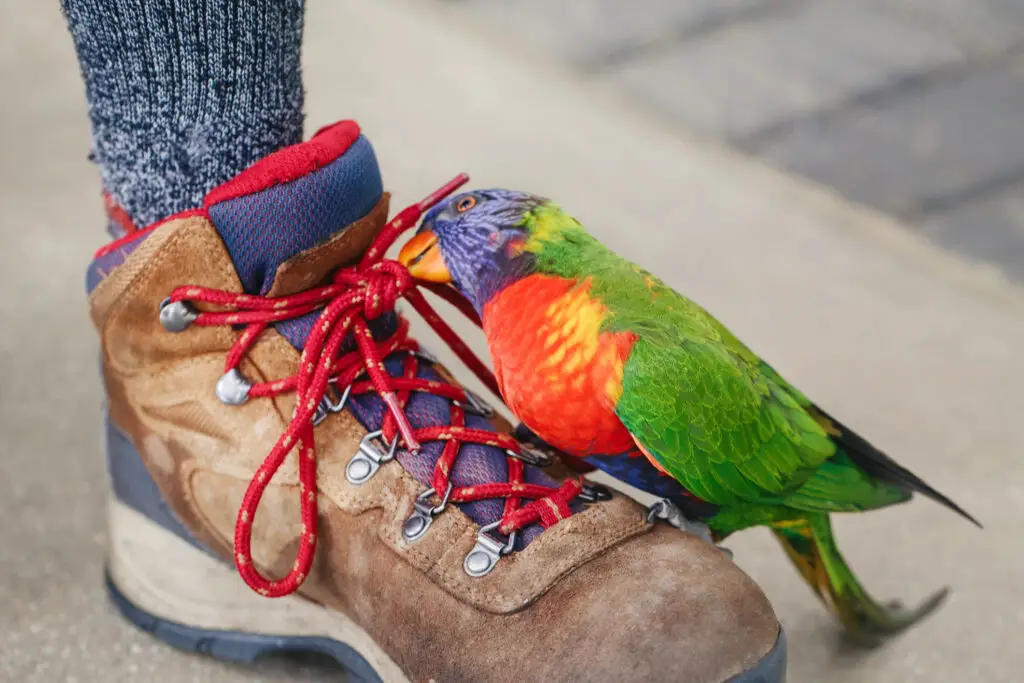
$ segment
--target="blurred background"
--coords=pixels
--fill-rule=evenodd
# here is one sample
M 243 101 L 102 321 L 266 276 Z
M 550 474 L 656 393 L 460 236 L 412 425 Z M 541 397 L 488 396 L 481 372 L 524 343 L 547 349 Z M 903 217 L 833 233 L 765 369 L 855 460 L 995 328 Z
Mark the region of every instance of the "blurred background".
M 968 258 L 990 263 L 1019 281 L 1024 277 L 1024 2 L 1016 0 L 696 0 L 450 0 L 460 13 L 511 42 L 560 61 L 583 79 L 612 87 L 668 123 L 724 141 L 733 147 L 831 187 L 849 199 L 875 207 L 902 219 L 909 227 Z
M 806 392 L 983 520 L 981 532 L 926 501 L 836 522 L 844 553 L 878 597 L 920 598 L 944 584 L 954 588 L 949 604 L 921 626 L 876 652 L 850 649 L 766 533 L 751 531 L 729 542 L 738 562 L 766 589 L 790 637 L 790 680 L 796 683 L 904 681 L 1021 681 L 1024 663 L 1019 637 L 1024 623 L 1024 359 L 1024 3 L 1014 0 L 384 0 L 309 4 L 304 54 L 309 132 L 338 118 L 357 118 L 378 151 L 387 184 L 401 207 L 463 169 L 480 185 L 502 185 L 544 193 L 561 201 L 608 244 L 707 306 Z M 98 176 L 87 160 L 89 134 L 79 68 L 56 2 L 0 1 L 0 472 L 0 681 L 334 681 L 340 672 L 320 662 L 267 662 L 254 668 L 230 666 L 173 651 L 123 623 L 105 601 L 102 585 L 106 483 L 102 457 L 95 335 L 86 316 L 83 279 L 92 251 L 106 239 Z

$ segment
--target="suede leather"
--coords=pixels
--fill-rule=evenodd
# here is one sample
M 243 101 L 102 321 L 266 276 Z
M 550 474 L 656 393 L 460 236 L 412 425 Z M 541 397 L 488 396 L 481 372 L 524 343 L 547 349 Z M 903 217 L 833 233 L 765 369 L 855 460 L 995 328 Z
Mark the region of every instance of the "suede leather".
M 389 193 L 385 193 L 366 216 L 336 233 L 325 243 L 304 251 L 283 262 L 276 271 L 272 286 L 266 295 L 270 297 L 284 296 L 297 293 L 314 286 L 323 281 L 327 275 L 341 263 L 355 261 L 370 244 L 382 225 L 386 222 L 390 198 Z
M 474 543 L 478 527 L 452 505 L 436 518 L 424 537 L 411 544 L 402 540 L 401 527 L 422 487 L 395 462 L 385 464 L 365 485 L 352 487 L 343 472 L 365 432 L 350 414 L 333 414 L 317 428 L 320 525 L 316 561 L 300 593 L 351 617 L 416 681 L 641 680 L 718 683 L 755 665 L 775 645 L 779 625 L 764 595 L 725 555 L 702 541 L 664 525 L 648 525 L 642 507 L 621 496 L 594 505 L 548 529 L 523 550 L 503 558 L 488 576 L 473 579 L 464 572 L 462 562 Z M 241 406 L 223 406 L 213 392 L 227 352 L 239 333 L 227 327 L 193 327 L 181 333 L 166 332 L 158 322 L 158 305 L 176 286 L 195 285 L 240 292 L 241 286 L 217 230 L 203 217 L 175 220 L 161 227 L 92 293 L 89 309 L 102 338 L 104 375 L 112 420 L 133 440 L 152 476 L 175 513 L 200 541 L 230 560 L 237 509 L 246 486 L 290 418 L 295 398 L 254 399 Z M 281 575 L 290 568 L 303 527 L 299 519 L 297 469 L 292 455 L 269 485 L 254 522 L 253 555 L 262 572 Z M 274 287 L 293 292 L 323 278 L 332 266 L 356 260 L 386 216 L 387 196 L 353 234 L 345 233 L 282 264 Z M 300 353 L 270 329 L 255 344 L 239 369 L 256 382 L 292 375 Z

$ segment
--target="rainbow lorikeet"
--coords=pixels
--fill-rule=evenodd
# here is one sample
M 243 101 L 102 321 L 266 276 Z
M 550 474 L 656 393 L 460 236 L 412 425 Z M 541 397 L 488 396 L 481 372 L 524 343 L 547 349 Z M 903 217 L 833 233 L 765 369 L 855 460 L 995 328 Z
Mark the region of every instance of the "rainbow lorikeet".
M 864 589 L 839 553 L 830 523 L 830 513 L 867 511 L 907 501 L 917 492 L 978 523 L 961 508 L 821 409 L 754 353 L 706 311 L 647 272 L 610 251 L 556 204 L 531 194 L 506 190 L 481 190 L 458 195 L 428 212 L 416 236 L 402 249 L 399 259 L 417 279 L 451 285 L 470 302 L 480 316 L 503 399 L 532 434 L 556 449 L 674 503 L 687 518 L 706 524 L 715 541 L 753 525 L 770 527 L 806 581 L 856 638 L 873 644 L 908 627 L 936 608 L 947 592 L 943 589 L 914 610 L 877 603 Z

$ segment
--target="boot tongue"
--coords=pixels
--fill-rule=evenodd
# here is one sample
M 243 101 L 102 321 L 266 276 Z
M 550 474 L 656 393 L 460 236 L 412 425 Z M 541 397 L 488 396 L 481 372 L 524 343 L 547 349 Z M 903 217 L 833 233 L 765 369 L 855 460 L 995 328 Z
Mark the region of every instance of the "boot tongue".
M 205 206 L 209 217 L 221 235 L 246 293 L 275 296 L 294 293 L 316 285 L 335 267 L 356 261 L 386 221 L 387 201 L 373 149 L 354 122 L 342 122 L 320 131 L 309 141 L 272 154 L 207 195 Z M 458 486 L 484 484 L 507 479 L 506 454 L 501 449 L 472 444 L 462 446 L 451 479 Z M 447 399 L 415 391 L 405 411 L 414 429 L 450 425 L 450 404 Z M 431 485 L 433 469 L 444 444 L 434 440 L 415 455 L 401 448 L 396 456 L 406 470 L 427 487 Z M 387 407 L 376 393 L 354 396 L 348 406 L 367 431 L 381 429 Z M 301 350 L 320 312 L 314 312 L 303 317 L 274 324 L 277 331 Z M 501 519 L 505 502 L 491 499 L 457 505 L 480 526 Z M 398 320 L 393 313 L 369 322 L 376 338 L 392 334 Z M 526 481 L 551 487 L 556 483 L 531 466 L 527 468 Z M 396 355 L 385 360 L 386 371 L 393 376 L 403 375 L 402 359 Z M 494 425 L 481 417 L 467 416 L 467 427 L 494 431 Z M 422 364 L 417 375 L 426 381 L 444 381 L 429 364 Z M 519 535 L 520 548 L 540 533 L 540 527 L 534 524 Z
M 357 259 L 386 218 L 386 207 L 379 168 L 373 149 L 354 121 L 344 121 L 320 130 L 311 140 L 274 152 L 207 195 L 204 204 L 233 261 L 244 290 L 249 294 L 274 295 L 290 294 L 318 283 L 332 268 Z

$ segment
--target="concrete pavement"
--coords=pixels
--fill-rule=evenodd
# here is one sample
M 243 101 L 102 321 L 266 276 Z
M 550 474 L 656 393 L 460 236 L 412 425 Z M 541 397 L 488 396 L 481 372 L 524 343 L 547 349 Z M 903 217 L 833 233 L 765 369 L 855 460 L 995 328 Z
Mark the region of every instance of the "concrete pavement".
M 1015 0 L 635 0 L 442 0 L 510 43 L 551 54 L 585 78 L 617 89 L 665 120 L 713 136 L 836 189 L 845 196 L 899 216 L 912 229 L 966 257 L 991 264 L 1024 282 L 1024 133 L 1019 122 L 1024 103 L 1024 5 Z
M 339 117 L 357 117 L 378 151 L 388 184 L 402 206 L 461 169 L 471 171 L 476 185 L 503 185 L 539 191 L 557 198 L 607 242 L 704 304 L 803 389 L 986 523 L 982 533 L 928 502 L 837 521 L 845 553 L 877 596 L 916 599 L 947 583 L 955 589 L 949 605 L 920 627 L 876 653 L 850 651 L 766 534 L 750 531 L 730 543 L 739 563 L 763 585 L 791 637 L 790 680 L 796 683 L 1018 681 L 1024 668 L 1022 578 L 1024 523 L 1024 423 L 1018 414 L 1024 403 L 1024 294 L 997 274 L 949 257 L 894 221 L 642 113 L 618 96 L 546 61 L 507 52 L 463 22 L 458 10 L 397 0 L 311 5 L 305 50 L 310 130 Z M 7 2 L 0 23 L 0 115 L 0 288 L 0 429 L 5 447 L 0 476 L 0 680 L 31 683 L 153 680 L 170 682 L 337 681 L 337 670 L 312 662 L 234 667 L 174 652 L 122 623 L 105 602 L 101 585 L 106 481 L 102 463 L 94 336 L 85 315 L 82 281 L 89 254 L 104 238 L 96 175 L 85 160 L 89 134 L 71 45 L 55 6 Z

